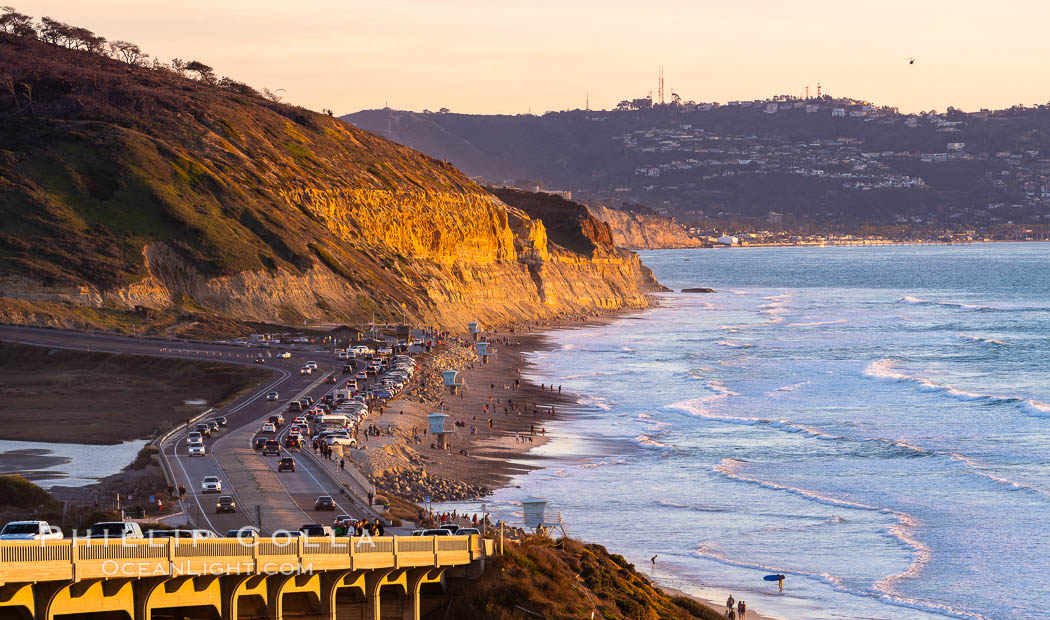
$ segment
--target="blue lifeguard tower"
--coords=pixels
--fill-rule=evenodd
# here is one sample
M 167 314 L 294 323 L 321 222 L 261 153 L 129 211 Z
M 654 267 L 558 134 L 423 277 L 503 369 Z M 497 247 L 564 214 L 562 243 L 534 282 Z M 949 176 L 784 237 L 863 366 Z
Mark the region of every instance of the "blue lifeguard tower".
M 446 370 L 441 373 L 442 374 L 444 386 L 448 387 L 451 395 L 456 395 L 460 384 L 459 373 L 457 370 Z
M 481 330 L 479 323 L 477 321 L 468 323 L 468 330 L 472 337 L 475 342 L 477 342 L 479 338 Z
M 476 347 L 478 355 L 481 357 L 483 364 L 487 364 L 489 355 L 493 354 L 495 352 L 489 350 L 490 342 L 477 342 Z
M 546 508 L 550 501 L 545 498 L 533 497 L 529 497 L 521 501 L 524 515 L 523 522 L 525 527 L 532 529 L 539 535 L 546 536 L 550 536 L 555 528 L 560 528 L 565 535 L 559 512 L 557 520 L 548 520 L 545 514 Z
M 449 416 L 443 413 L 437 412 L 428 415 L 429 431 L 437 438 L 437 447 L 443 450 L 446 446 L 446 435 L 452 431 L 445 429 L 445 421 Z

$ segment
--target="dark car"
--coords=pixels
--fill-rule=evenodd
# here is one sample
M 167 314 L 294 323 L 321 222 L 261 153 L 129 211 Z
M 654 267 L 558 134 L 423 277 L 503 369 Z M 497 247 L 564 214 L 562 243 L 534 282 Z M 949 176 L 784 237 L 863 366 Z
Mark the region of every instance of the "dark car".
M 264 445 L 262 449 L 262 456 L 274 455 L 275 456 L 280 454 L 280 446 L 276 440 L 267 440 Z
M 299 532 L 301 532 L 303 536 L 310 537 L 331 537 L 335 535 L 331 526 L 320 524 L 305 524 L 299 528 Z
M 261 450 L 269 440 L 265 437 L 258 436 L 254 438 L 253 447 L 256 450 Z
M 212 432 L 218 432 L 221 426 L 217 420 L 209 420 L 207 423 Z
M 261 357 L 258 357 L 253 360 L 254 365 L 255 364 L 263 364 L 265 363 L 265 359 Z
M 353 367 L 354 366 L 348 365 L 344 365 L 342 370 L 342 374 L 347 374 L 352 373 L 354 372 Z
M 219 416 L 215 418 L 215 419 L 221 427 L 225 427 L 227 424 L 227 418 L 224 416 Z
M 326 377 L 325 382 L 327 384 L 332 384 L 336 383 L 336 377 L 333 375 L 329 375 L 331 376 Z
M 439 529 L 444 529 L 449 530 L 451 534 L 456 534 L 459 529 L 459 526 L 455 524 L 444 524 L 446 525 L 441 525 Z
M 303 411 L 306 407 L 304 407 L 302 402 L 297 400 L 289 402 L 288 407 L 288 412 L 299 412 Z
M 235 513 L 236 505 L 232 496 L 220 496 L 217 501 L 216 508 L 216 513 Z
M 285 449 L 299 449 L 302 447 L 298 438 L 294 436 L 289 436 L 285 438 L 284 445 Z
M 309 406 L 313 405 L 314 401 L 314 397 L 307 396 L 300 400 L 304 400 L 306 401 L 308 406 Z
M 279 427 L 283 425 L 285 421 L 283 415 L 279 414 L 269 416 L 268 421 L 272 423 L 276 426 Z
M 334 511 L 336 508 L 334 500 L 331 496 L 321 495 L 315 501 L 315 510 L 318 511 L 325 510 Z
M 212 429 L 208 424 L 204 423 L 197 423 L 193 428 L 194 431 L 200 432 L 203 436 L 207 437 L 211 436 Z
M 225 535 L 226 538 L 253 538 L 259 535 L 258 529 L 253 526 L 243 526 L 242 528 L 236 529 L 228 530 Z
M 285 457 L 280 459 L 277 469 L 278 472 L 287 471 L 295 472 L 295 460 L 289 457 Z

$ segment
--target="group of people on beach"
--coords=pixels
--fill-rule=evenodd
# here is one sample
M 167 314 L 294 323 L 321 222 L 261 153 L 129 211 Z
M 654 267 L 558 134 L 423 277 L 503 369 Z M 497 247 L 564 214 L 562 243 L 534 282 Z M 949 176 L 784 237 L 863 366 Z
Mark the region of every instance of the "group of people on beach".
M 727 608 L 725 615 L 726 617 L 732 620 L 744 620 L 746 615 L 747 608 L 746 603 L 742 600 L 737 602 L 731 594 L 726 602 Z

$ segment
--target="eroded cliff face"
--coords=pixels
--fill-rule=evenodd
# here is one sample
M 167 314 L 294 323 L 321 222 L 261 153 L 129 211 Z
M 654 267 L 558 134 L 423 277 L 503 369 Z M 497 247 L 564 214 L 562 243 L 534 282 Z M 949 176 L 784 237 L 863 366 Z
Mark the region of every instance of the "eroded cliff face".
M 14 47 L 0 34 L 0 62 L 18 79 L 40 87 L 31 121 L 20 118 L 0 100 L 0 129 L 18 124 L 19 132 L 0 132 L 0 320 L 176 333 L 183 325 L 211 322 L 232 330 L 248 322 L 293 324 L 404 320 L 462 331 L 471 319 L 491 325 L 560 315 L 647 305 L 646 292 L 660 288 L 636 256 L 613 247 L 610 230 L 574 203 L 534 212 L 508 204 L 477 186 L 453 167 L 325 116 L 182 78 L 30 41 Z
M 689 236 L 686 230 L 674 221 L 662 216 L 628 212 L 611 209 L 602 205 L 591 205 L 587 207 L 595 217 L 608 224 L 611 230 L 613 243 L 619 247 L 631 249 L 666 249 L 700 247 L 701 241 Z

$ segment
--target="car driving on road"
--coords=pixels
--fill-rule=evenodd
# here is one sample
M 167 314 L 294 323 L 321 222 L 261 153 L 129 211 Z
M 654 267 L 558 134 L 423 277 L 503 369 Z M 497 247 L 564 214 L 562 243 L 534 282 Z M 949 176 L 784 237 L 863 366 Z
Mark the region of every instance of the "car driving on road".
M 188 456 L 206 456 L 206 449 L 203 443 L 199 442 L 189 444 L 188 449 Z
M 262 456 L 276 456 L 280 454 L 280 446 L 277 441 L 273 439 L 266 441 L 262 449 Z
M 216 506 L 216 514 L 225 513 L 234 513 L 236 510 L 236 505 L 232 497 L 233 496 L 220 496 L 217 501 Z
M 296 467 L 294 459 L 289 457 L 285 457 L 280 459 L 277 469 L 278 472 L 287 471 L 294 472 Z
M 321 495 L 315 501 L 315 511 L 320 511 L 325 510 L 334 511 L 336 508 L 334 500 L 331 496 L 325 495 Z
M 270 433 L 268 434 L 276 433 L 276 426 L 271 422 L 265 422 L 262 426 L 259 433 Z
M 217 476 L 210 475 L 212 476 L 205 476 L 202 480 L 201 485 L 202 493 L 216 493 L 221 492 L 222 486 L 220 478 Z
M 275 391 L 274 391 L 267 393 L 266 398 L 267 401 L 277 401 L 279 398 L 279 393 Z
M 261 450 L 265 445 L 268 440 L 268 438 L 260 436 L 256 436 L 253 441 L 253 448 L 256 450 Z

